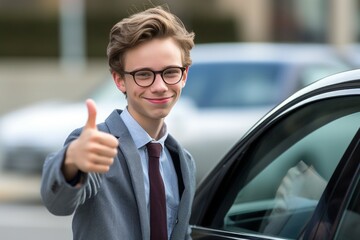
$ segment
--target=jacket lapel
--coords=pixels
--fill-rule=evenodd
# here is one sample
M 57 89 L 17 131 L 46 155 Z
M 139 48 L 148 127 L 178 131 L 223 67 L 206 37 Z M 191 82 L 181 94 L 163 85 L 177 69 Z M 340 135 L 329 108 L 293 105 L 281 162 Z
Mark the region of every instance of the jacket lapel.
M 192 172 L 191 167 L 193 167 L 188 164 L 191 162 L 185 154 L 181 147 L 171 135 L 169 135 L 166 141 L 166 145 L 171 153 L 175 168 L 180 168 L 176 170 L 178 177 L 180 193 L 180 201 L 178 209 L 178 222 L 175 226 L 172 234 L 171 239 L 184 239 L 184 233 L 187 232 L 188 221 L 191 213 L 190 208 L 192 204 L 192 197 L 194 193 L 195 177 L 190 173 Z
M 129 170 L 131 181 L 133 186 L 135 197 L 139 211 L 138 210 L 139 218 L 141 223 L 141 227 L 142 235 L 144 240 L 150 238 L 150 228 L 148 218 L 148 213 L 146 205 L 145 194 L 144 178 L 142 168 L 140 156 L 137 149 L 127 128 L 120 116 L 120 110 L 115 110 L 106 120 L 105 122 L 109 129 L 111 134 L 112 134 L 119 139 L 119 146 L 120 150 L 118 154 L 118 158 L 126 161 Z

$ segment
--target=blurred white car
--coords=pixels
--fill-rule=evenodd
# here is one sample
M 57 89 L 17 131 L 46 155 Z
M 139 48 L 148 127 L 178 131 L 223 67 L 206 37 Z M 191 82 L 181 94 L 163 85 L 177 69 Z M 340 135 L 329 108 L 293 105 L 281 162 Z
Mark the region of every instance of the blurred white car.
M 274 106 L 294 92 L 314 81 L 337 72 L 349 70 L 350 66 L 343 62 L 330 46 L 320 45 L 294 44 L 247 44 L 233 43 L 219 44 L 198 44 L 192 51 L 193 64 L 190 68 L 187 83 L 180 100 L 166 121 L 170 131 L 193 155 L 197 164 L 197 178 L 199 182 L 239 138 L 243 134 Z M 44 159 L 49 153 L 61 148 L 65 139 L 72 130 L 83 125 L 87 116 L 84 100 L 75 103 L 56 101 L 48 101 L 11 112 L 0 120 L 0 146 L 2 154 L 1 158 L 4 169 L 40 173 Z M 99 111 L 98 122 L 103 121 L 108 114 L 115 108 L 123 109 L 126 105 L 126 101 L 122 93 L 117 90 L 112 80 L 107 80 L 90 95 L 97 103 Z
M 360 44 L 358 43 L 354 44 L 350 44 L 346 46 L 342 49 L 342 53 L 345 59 L 356 68 L 359 68 L 360 66 Z

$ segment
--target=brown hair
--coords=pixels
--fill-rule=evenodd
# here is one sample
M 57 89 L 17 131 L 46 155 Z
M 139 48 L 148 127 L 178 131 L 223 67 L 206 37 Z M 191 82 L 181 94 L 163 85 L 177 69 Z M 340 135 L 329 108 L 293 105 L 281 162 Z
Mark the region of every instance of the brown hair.
M 184 67 L 191 65 L 192 61 L 190 55 L 190 51 L 194 45 L 194 32 L 189 33 L 182 22 L 179 18 L 159 5 L 158 7 L 154 7 L 138 13 L 134 14 L 127 18 L 125 18 L 113 26 L 110 32 L 110 37 L 107 49 L 108 62 L 112 73 L 114 71 L 120 74 L 123 72 L 124 60 L 124 55 L 128 49 L 134 48 L 140 44 L 155 38 L 163 38 L 172 37 L 182 50 L 182 59 Z

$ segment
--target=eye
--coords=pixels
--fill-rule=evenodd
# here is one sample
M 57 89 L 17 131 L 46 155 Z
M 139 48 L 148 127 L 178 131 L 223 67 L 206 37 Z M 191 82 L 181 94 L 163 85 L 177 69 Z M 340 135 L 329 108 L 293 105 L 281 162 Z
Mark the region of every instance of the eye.
M 150 71 L 145 70 L 141 70 L 141 71 L 136 72 L 134 76 L 135 76 L 135 78 L 139 80 L 143 80 L 152 79 L 153 77 L 153 73 Z
M 170 68 L 165 70 L 164 69 L 163 75 L 168 78 L 177 77 L 180 75 L 181 75 L 181 70 L 178 68 Z

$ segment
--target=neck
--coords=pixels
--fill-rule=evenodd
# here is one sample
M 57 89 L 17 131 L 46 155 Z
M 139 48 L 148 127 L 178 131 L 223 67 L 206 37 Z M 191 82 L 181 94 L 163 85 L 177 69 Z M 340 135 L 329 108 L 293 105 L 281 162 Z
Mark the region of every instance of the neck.
M 164 134 L 163 129 L 164 123 L 163 119 L 159 120 L 150 119 L 150 120 L 142 122 L 139 122 L 139 123 L 142 127 L 150 136 L 151 137 L 156 140 L 160 139 Z
M 129 112 L 132 116 L 139 124 L 150 136 L 152 138 L 156 140 L 160 139 L 165 133 L 164 132 L 164 118 L 144 118 L 144 116 L 140 116 L 136 114 L 132 113 L 130 109 L 128 109 Z
M 164 134 L 163 127 L 164 125 L 162 121 L 162 124 L 158 124 L 157 126 L 150 126 L 146 127 L 142 126 L 145 130 L 150 136 L 151 137 L 156 140 L 159 140 Z

